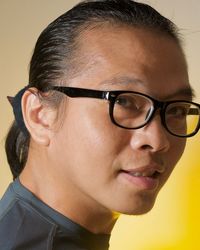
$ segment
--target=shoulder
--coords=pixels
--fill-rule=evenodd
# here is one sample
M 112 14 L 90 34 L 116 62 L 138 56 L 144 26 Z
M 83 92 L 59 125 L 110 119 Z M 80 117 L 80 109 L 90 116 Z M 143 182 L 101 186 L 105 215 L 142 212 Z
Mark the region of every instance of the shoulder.
M 9 187 L 5 194 L 0 202 L 0 249 L 8 250 L 11 249 L 18 249 L 22 250 L 29 249 L 52 249 L 47 246 L 51 244 L 51 239 L 55 233 L 56 229 L 56 225 L 50 221 L 41 214 L 28 203 L 16 195 L 12 189 L 12 186 Z

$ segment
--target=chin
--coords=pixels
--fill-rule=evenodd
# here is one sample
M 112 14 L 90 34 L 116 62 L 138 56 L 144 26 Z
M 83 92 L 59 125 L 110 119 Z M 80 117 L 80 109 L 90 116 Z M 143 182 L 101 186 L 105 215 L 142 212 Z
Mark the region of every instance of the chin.
M 148 213 L 153 207 L 155 203 L 156 198 L 154 197 L 144 196 L 146 197 L 138 198 L 131 201 L 133 202 L 127 202 L 122 208 L 122 206 L 118 208 L 118 212 L 122 213 L 120 214 L 133 215 L 140 215 Z
M 122 214 L 131 215 L 142 215 L 148 213 L 153 208 L 153 204 L 152 206 L 139 207 L 135 208 L 136 207 L 128 209 L 121 211 Z

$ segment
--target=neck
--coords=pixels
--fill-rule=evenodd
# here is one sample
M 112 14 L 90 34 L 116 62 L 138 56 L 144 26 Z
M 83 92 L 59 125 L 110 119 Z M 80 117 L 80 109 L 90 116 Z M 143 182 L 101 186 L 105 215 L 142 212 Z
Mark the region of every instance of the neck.
M 28 189 L 37 197 L 45 203 L 52 208 L 85 228 L 90 231 L 97 234 L 101 233 L 104 234 L 110 234 L 115 223 L 119 216 L 119 214 L 113 212 L 98 203 L 76 188 L 70 181 L 65 178 L 60 178 L 59 171 L 56 173 L 51 171 L 51 167 L 48 165 L 43 163 L 41 158 L 37 162 L 37 156 L 35 157 L 29 157 L 26 165 L 24 169 L 19 178 L 21 183 Z M 48 170 L 46 167 L 43 166 L 48 166 Z

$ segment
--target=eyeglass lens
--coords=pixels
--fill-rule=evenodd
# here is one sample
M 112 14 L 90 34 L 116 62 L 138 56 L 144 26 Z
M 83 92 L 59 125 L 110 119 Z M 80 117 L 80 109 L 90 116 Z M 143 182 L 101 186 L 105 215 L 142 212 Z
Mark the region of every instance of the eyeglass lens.
M 113 118 L 117 124 L 123 127 L 135 129 L 141 127 L 146 124 L 151 116 L 154 109 L 153 105 L 153 101 L 147 97 L 139 94 L 131 93 L 125 93 L 121 94 L 116 98 L 114 107 L 113 108 Z M 198 125 L 200 116 L 200 111 L 199 107 L 194 104 L 187 102 L 181 102 L 173 102 L 167 105 L 166 109 L 164 110 L 165 114 L 164 119 L 165 125 L 170 132 L 176 135 L 181 136 L 186 136 L 192 134 L 196 129 Z
M 167 106 L 165 113 L 165 122 L 168 129 L 173 133 L 180 136 L 189 135 L 193 133 L 196 129 L 198 125 L 200 116 L 200 111 L 199 107 L 193 104 L 185 102 L 175 102 L 177 103 L 172 103 Z

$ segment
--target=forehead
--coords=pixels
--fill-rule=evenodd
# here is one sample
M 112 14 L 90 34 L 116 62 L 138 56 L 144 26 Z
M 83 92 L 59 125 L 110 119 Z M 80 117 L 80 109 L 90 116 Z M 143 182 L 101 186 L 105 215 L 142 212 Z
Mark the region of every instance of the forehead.
M 83 70 L 81 75 L 82 83 L 82 87 L 101 88 L 109 87 L 114 88 L 123 89 L 127 87 L 134 90 L 146 92 L 146 93 L 155 95 L 161 95 L 161 89 L 163 94 L 163 99 L 165 94 L 172 94 L 180 88 L 189 88 L 189 83 L 187 70 L 187 66 L 184 55 L 180 47 L 175 40 L 165 35 L 147 29 L 128 27 L 124 26 L 120 27 L 116 27 L 106 26 L 85 31 L 80 37 L 79 41 L 82 58 L 84 62 Z M 124 79 L 129 79 L 128 81 L 124 81 Z M 134 79 L 133 81 L 129 80 Z

